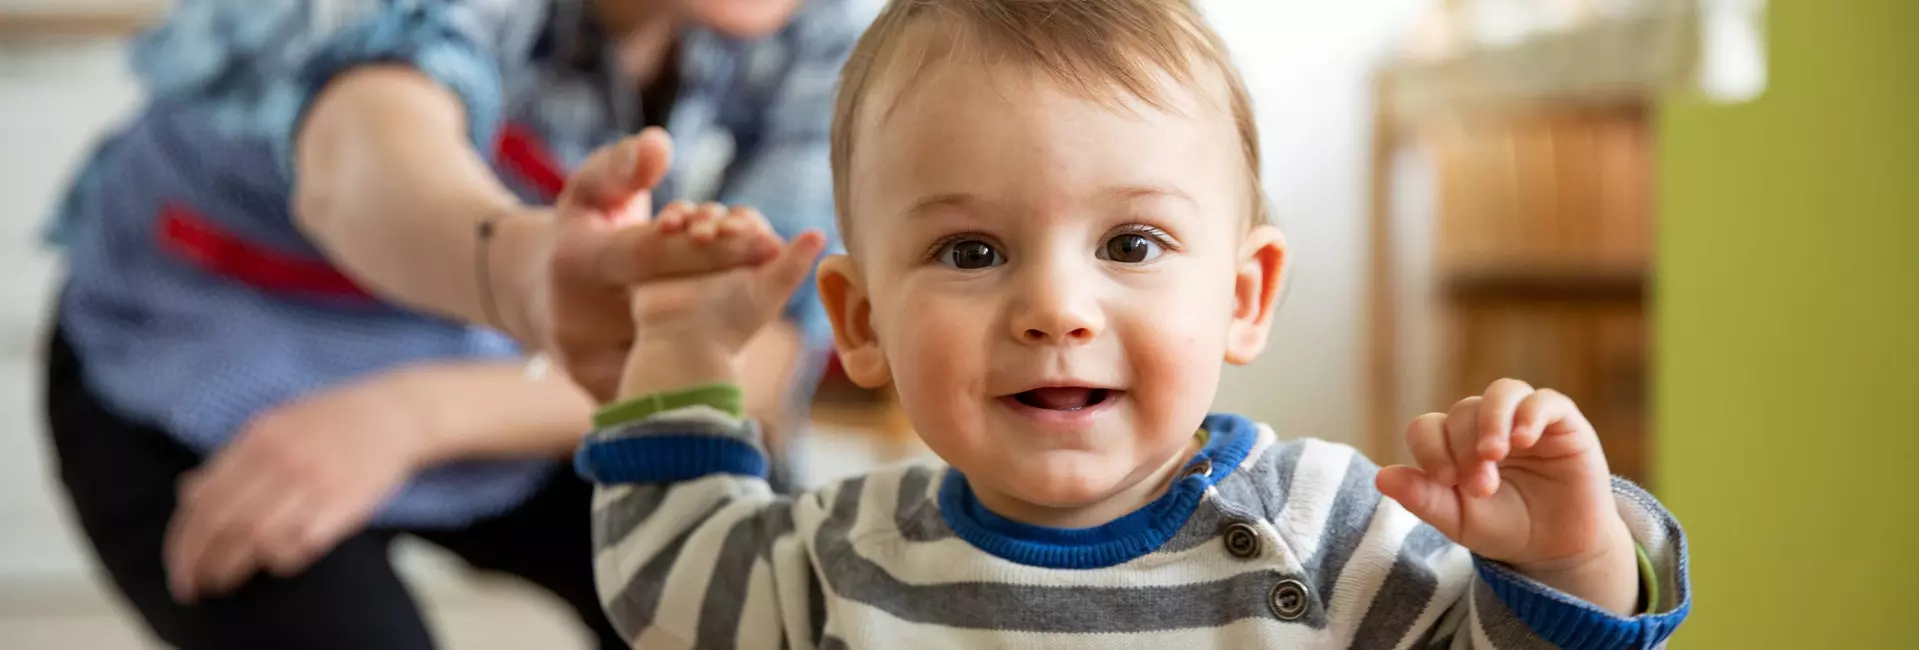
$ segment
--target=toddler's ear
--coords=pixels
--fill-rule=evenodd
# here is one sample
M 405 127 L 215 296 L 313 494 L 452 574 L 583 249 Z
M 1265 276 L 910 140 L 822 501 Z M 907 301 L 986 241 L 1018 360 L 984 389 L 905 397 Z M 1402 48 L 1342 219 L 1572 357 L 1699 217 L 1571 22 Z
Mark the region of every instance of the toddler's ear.
M 1261 225 L 1254 228 L 1243 241 L 1240 252 L 1241 263 L 1236 277 L 1234 310 L 1225 348 L 1225 360 L 1235 365 L 1251 363 L 1264 350 L 1280 292 L 1284 282 L 1285 241 L 1282 232 L 1270 225 Z
M 890 370 L 871 324 L 871 305 L 859 270 L 847 255 L 839 254 L 827 257 L 817 271 L 819 295 L 833 326 L 835 344 L 842 366 L 850 380 L 861 387 L 871 389 L 886 385 L 890 380 Z

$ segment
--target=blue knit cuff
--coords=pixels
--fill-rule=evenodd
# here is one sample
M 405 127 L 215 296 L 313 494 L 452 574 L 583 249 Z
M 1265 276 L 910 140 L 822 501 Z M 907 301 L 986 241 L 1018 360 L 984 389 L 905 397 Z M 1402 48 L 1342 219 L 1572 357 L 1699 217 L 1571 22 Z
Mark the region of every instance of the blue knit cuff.
M 719 473 L 764 477 L 769 465 L 759 449 L 759 431 L 753 422 L 739 416 L 741 388 L 731 383 L 714 383 L 644 396 L 606 407 L 594 417 L 599 428 L 590 434 L 575 454 L 575 470 L 582 478 L 598 484 L 681 482 Z
M 579 448 L 575 456 L 575 470 L 583 479 L 602 485 L 629 483 L 643 484 L 680 482 L 720 473 L 760 477 L 766 476 L 767 464 L 764 456 L 750 443 L 731 438 L 692 434 L 688 435 L 664 435 L 622 438 L 588 443 Z
M 480 154 L 491 157 L 493 141 L 503 115 L 504 98 L 498 65 L 486 49 L 460 30 L 445 8 L 432 4 L 421 6 L 392 6 L 371 19 L 337 33 L 305 63 L 299 73 L 300 93 L 289 114 L 275 126 L 281 131 L 275 138 L 276 156 L 286 177 L 292 179 L 293 143 L 313 99 L 334 77 L 355 67 L 374 64 L 400 64 L 409 66 L 454 92 L 463 104 L 470 139 Z
M 1653 648 L 1666 640 L 1689 613 L 1690 602 L 1685 600 L 1669 611 L 1624 618 L 1526 577 L 1506 565 L 1474 556 L 1478 573 L 1503 604 L 1542 639 L 1567 650 L 1604 650 Z

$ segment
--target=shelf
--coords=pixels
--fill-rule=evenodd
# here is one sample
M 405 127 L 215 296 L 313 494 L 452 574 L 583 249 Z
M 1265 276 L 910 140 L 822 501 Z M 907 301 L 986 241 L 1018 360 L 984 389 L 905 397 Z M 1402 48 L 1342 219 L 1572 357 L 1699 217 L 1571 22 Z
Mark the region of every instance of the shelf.
M 1760 94 L 1766 82 L 1763 36 L 1764 0 L 1670 0 L 1632 14 L 1605 18 L 1579 27 L 1537 33 L 1511 44 L 1474 47 L 1442 57 L 1396 60 L 1382 69 L 1382 81 L 1389 113 L 1394 121 L 1409 124 L 1440 116 L 1484 115 L 1548 105 L 1627 103 L 1652 101 L 1673 92 L 1695 92 L 1715 101 L 1741 102 Z
M 1458 303 L 1638 303 L 1645 299 L 1648 276 L 1644 269 L 1598 270 L 1576 269 L 1530 269 L 1490 269 L 1446 272 L 1441 274 L 1439 284 L 1440 296 L 1446 301 Z

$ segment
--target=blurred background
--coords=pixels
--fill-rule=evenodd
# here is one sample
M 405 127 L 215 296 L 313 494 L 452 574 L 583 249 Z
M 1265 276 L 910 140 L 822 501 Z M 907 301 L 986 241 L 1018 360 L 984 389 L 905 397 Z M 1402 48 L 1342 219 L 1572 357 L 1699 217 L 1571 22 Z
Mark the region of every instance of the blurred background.
M 1919 66 L 1919 4 L 1909 0 L 1206 0 L 1200 2 L 1233 49 L 1252 91 L 1264 141 L 1267 190 L 1292 247 L 1292 279 L 1269 352 L 1254 366 L 1231 369 L 1218 406 L 1273 423 L 1283 437 L 1315 436 L 1354 444 L 1384 463 L 1401 455 L 1400 433 L 1409 419 L 1513 375 L 1572 394 L 1601 430 L 1615 472 L 1645 483 L 1679 515 L 1691 535 L 1696 607 L 1675 648 L 1919 648 L 1908 614 L 1919 602 L 1919 526 L 1908 470 L 1919 458 L 1919 288 Z M 0 419 L 0 648 L 137 648 L 150 643 L 96 584 L 89 554 L 71 533 L 38 430 L 37 362 L 59 259 L 37 243 L 41 221 L 89 142 L 142 101 L 122 61 L 124 39 L 166 9 L 164 0 L 0 0 Z M 428 551 L 407 546 L 405 563 L 449 648 L 546 647 L 572 633 L 553 606 L 511 584 L 468 576 Z M 804 453 L 812 481 L 923 453 L 885 396 L 851 389 L 829 376 Z

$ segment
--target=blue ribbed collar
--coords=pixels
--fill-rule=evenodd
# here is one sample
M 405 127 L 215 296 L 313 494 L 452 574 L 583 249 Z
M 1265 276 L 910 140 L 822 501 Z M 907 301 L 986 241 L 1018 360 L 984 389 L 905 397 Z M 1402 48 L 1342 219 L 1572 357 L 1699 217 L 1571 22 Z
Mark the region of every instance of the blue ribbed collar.
M 1208 416 L 1202 424 L 1209 436 L 1207 445 L 1187 464 L 1188 469 L 1203 458 L 1212 464 L 1211 474 L 1197 474 L 1176 480 L 1164 495 L 1137 510 L 1107 524 L 1089 528 L 1054 528 L 1020 523 L 991 512 L 979 503 L 964 474 L 949 468 L 938 497 L 942 518 L 959 537 L 993 556 L 1030 566 L 1063 569 L 1095 569 L 1117 565 L 1153 552 L 1176 534 L 1193 512 L 1207 488 L 1221 481 L 1242 463 L 1257 438 L 1257 426 L 1239 415 L 1219 414 Z

